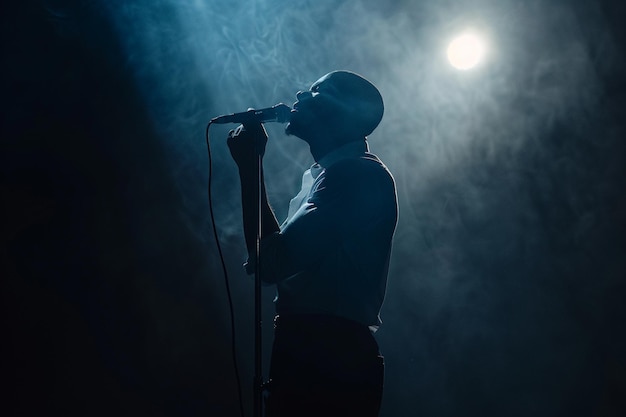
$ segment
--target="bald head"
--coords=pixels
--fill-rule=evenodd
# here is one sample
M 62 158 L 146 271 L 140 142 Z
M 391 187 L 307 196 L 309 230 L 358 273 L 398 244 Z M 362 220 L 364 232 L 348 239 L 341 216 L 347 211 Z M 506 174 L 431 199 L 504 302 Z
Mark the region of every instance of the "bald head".
M 384 112 L 384 106 L 382 97 L 379 91 L 370 81 L 355 73 L 347 71 L 333 71 L 322 77 L 311 86 L 311 91 L 319 91 L 332 104 L 329 110 L 336 112 L 335 116 L 347 121 L 358 136 L 367 136 L 377 127 L 381 120 Z
M 350 71 L 333 71 L 322 77 L 314 83 L 308 91 L 299 91 L 296 95 L 297 100 L 294 104 L 290 120 L 285 129 L 286 133 L 301 138 L 310 145 L 311 152 L 316 160 L 327 153 L 349 142 L 364 140 L 378 125 L 382 118 L 384 110 L 383 100 L 379 91 L 373 84 L 361 76 Z

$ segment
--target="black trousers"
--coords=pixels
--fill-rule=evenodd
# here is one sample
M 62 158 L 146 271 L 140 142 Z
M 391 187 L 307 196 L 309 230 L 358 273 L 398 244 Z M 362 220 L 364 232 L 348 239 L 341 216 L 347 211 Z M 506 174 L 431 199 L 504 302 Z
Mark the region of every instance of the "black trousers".
M 379 412 L 382 396 L 384 373 L 384 361 L 377 344 L 368 327 L 352 321 L 332 316 L 318 315 L 283 315 L 275 319 L 275 334 L 270 371 L 270 378 L 265 395 L 265 417 L 340 417 L 354 416 L 367 417 L 377 417 Z

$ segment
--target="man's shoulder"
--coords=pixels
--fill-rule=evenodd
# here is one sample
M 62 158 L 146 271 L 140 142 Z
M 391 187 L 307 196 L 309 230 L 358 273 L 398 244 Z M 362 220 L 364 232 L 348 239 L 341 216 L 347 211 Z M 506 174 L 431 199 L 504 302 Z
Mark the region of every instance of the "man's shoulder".
M 337 162 L 326 169 L 319 179 L 315 189 L 321 192 L 319 198 L 327 198 L 345 205 L 354 221 L 374 222 L 374 219 L 387 219 L 391 222 L 397 215 L 397 200 L 395 182 L 390 172 L 378 157 L 372 154 L 365 154 L 352 158 L 347 158 Z
M 326 176 L 330 177 L 350 179 L 365 178 L 373 179 L 378 178 L 382 180 L 385 179 L 393 181 L 393 178 L 388 168 L 376 155 L 369 153 L 365 153 L 357 157 L 342 159 L 326 169 Z
M 353 197 L 359 193 L 370 196 L 373 189 L 378 189 L 381 196 L 387 193 L 395 194 L 395 181 L 391 173 L 381 160 L 374 154 L 366 153 L 356 157 L 343 159 L 328 167 L 318 180 L 321 187 L 329 187 L 336 190 L 344 190 L 340 192 Z
M 382 170 L 389 171 L 385 165 L 376 155 L 369 153 L 363 153 L 362 155 L 341 159 L 326 169 L 327 172 L 356 171 L 370 171 L 374 172 Z

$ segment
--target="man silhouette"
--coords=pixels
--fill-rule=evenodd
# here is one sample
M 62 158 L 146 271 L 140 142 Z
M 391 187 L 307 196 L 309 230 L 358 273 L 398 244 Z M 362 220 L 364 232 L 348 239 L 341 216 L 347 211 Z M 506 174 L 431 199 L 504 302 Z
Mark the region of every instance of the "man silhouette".
M 298 91 L 286 133 L 305 140 L 316 163 L 303 175 L 301 192 L 290 201 L 288 217 L 280 226 L 268 202 L 262 174 L 260 275 L 263 282 L 277 286 L 275 331 L 266 404 L 267 417 L 338 416 L 377 416 L 382 398 L 384 363 L 373 334 L 381 323 L 379 314 L 385 294 L 392 239 L 397 221 L 397 200 L 393 177 L 378 157 L 370 153 L 366 137 L 378 126 L 383 114 L 383 100 L 377 88 L 362 76 L 347 71 L 334 71 L 317 80 L 307 92 Z M 256 163 L 259 154 L 263 156 L 267 136 L 261 124 L 247 124 L 229 132 L 228 143 L 232 156 L 238 166 L 242 192 L 244 231 L 250 258 L 255 254 L 257 200 Z M 252 262 L 247 262 L 248 273 L 253 273 Z

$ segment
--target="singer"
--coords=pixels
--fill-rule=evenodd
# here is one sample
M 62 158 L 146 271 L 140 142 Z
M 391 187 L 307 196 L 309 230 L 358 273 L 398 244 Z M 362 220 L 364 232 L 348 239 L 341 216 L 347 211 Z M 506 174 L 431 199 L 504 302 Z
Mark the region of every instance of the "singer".
M 303 175 L 301 191 L 290 201 L 287 219 L 280 225 L 268 201 L 263 182 L 261 197 L 261 280 L 277 287 L 275 330 L 265 407 L 266 417 L 314 417 L 378 416 L 382 397 L 384 362 L 373 334 L 381 324 L 379 314 L 385 294 L 392 241 L 397 221 L 397 203 L 395 183 L 388 169 L 377 156 L 369 152 L 367 137 L 381 122 L 384 108 L 381 94 L 373 84 L 361 76 L 349 71 L 334 71 L 317 80 L 308 91 L 297 92 L 286 133 L 306 141 L 315 162 Z M 250 258 L 247 267 L 249 273 L 253 272 L 250 259 L 255 255 L 256 175 L 255 168 L 258 152 L 263 155 L 267 139 L 264 127 L 258 121 L 245 123 L 229 133 L 228 144 L 231 154 L 239 169 L 242 197 L 244 232 Z

